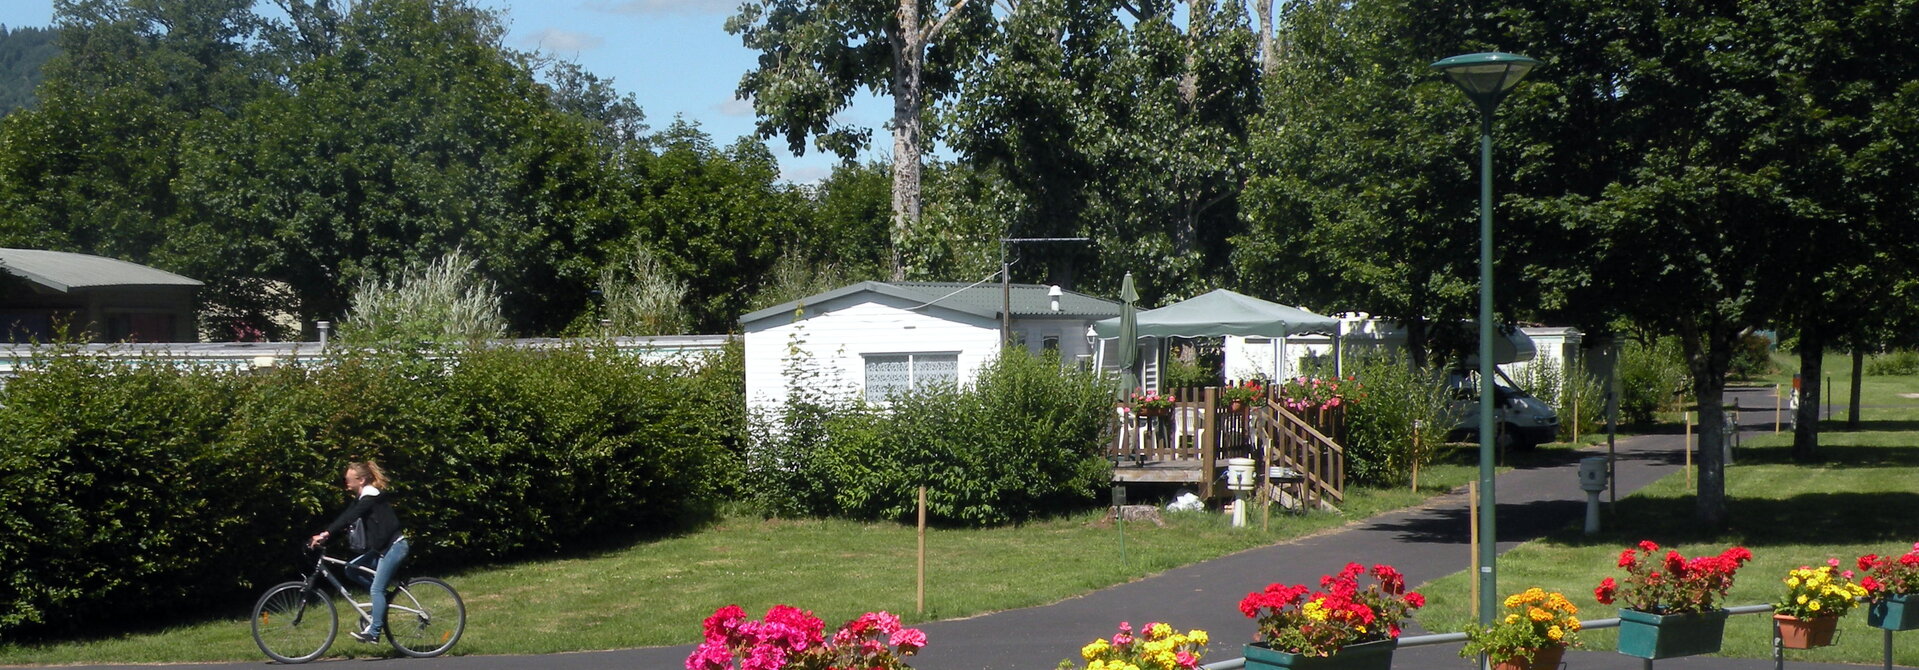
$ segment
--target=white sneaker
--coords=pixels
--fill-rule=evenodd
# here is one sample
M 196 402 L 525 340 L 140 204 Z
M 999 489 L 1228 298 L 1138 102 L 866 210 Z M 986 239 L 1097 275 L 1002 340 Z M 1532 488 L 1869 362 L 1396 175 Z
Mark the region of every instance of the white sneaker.
M 351 632 L 350 636 L 359 641 L 365 643 L 377 643 L 380 638 L 380 631 L 369 626 L 361 631 Z

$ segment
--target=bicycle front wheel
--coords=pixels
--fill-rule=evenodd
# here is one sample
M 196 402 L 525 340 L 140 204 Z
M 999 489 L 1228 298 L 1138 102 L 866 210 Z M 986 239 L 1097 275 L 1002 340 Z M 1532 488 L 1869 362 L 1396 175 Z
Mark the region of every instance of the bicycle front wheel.
M 338 633 L 338 616 L 329 597 L 323 592 L 316 589 L 308 591 L 304 582 L 286 582 L 270 588 L 259 600 L 253 609 L 251 627 L 253 637 L 260 649 L 271 658 L 282 663 L 295 664 L 310 661 L 322 655 L 330 646 Z
M 438 656 L 452 647 L 463 634 L 466 618 L 463 601 L 454 589 L 444 581 L 432 578 L 416 578 L 407 581 L 389 601 L 386 622 L 386 632 L 392 646 L 405 655 L 422 658 Z

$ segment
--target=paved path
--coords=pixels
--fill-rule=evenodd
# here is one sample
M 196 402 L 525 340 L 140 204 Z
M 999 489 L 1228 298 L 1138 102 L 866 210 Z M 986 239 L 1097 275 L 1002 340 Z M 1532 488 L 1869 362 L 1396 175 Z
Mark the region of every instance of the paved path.
M 1238 599 L 1270 582 L 1311 583 L 1351 561 L 1392 564 L 1406 573 L 1409 583 L 1420 583 L 1468 568 L 1468 500 L 1464 492 L 1441 496 L 1419 508 L 1386 514 L 1331 532 L 1234 554 L 1053 604 L 922 625 L 932 643 L 912 664 L 918 670 L 1048 670 L 1096 637 L 1110 635 L 1117 622 L 1169 621 L 1181 628 L 1207 629 L 1213 638 L 1209 660 L 1218 661 L 1238 656 L 1235 643 L 1252 638 L 1253 624 L 1236 610 Z M 1497 479 L 1499 547 L 1501 551 L 1583 518 L 1584 494 L 1577 486 L 1577 458 L 1605 452 L 1604 445 L 1551 463 L 1507 472 Z M 525 657 L 475 656 L 420 660 L 336 661 L 349 664 L 393 663 L 398 670 L 498 670 L 535 667 L 541 670 L 679 669 L 692 647 L 682 646 Z M 1681 467 L 1680 435 L 1648 435 L 1618 442 L 1620 495 L 1633 491 Z M 1471 662 L 1457 657 L 1457 645 L 1402 649 L 1395 657 L 1395 668 L 1471 668 Z M 1772 668 L 1771 660 L 1686 658 L 1659 661 L 1658 668 L 1697 670 Z M 1642 662 L 1610 651 L 1568 653 L 1567 669 L 1640 669 Z M 1753 411 L 1741 417 L 1748 428 L 1771 430 L 1772 413 Z M 1791 662 L 1790 668 L 1858 668 L 1863 666 Z M 1771 401 L 1759 389 L 1742 403 L 1751 408 Z M 1760 625 L 1750 616 L 1736 618 L 1731 625 Z

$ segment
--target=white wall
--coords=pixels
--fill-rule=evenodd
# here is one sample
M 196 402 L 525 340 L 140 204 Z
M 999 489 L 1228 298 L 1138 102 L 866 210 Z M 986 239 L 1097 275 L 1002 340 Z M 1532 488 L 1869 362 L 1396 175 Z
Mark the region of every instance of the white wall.
M 771 317 L 747 324 L 744 344 L 746 387 L 749 409 L 756 412 L 775 409 L 785 402 L 788 392 L 786 358 L 796 335 L 800 338 L 800 347 L 833 390 L 857 394 L 863 389 L 864 354 L 958 352 L 958 379 L 971 380 L 998 349 L 1000 325 L 996 320 L 933 306 L 909 311 L 918 304 L 871 292 L 859 292 L 817 305 L 806 306 L 806 318 L 796 324 L 786 317 Z

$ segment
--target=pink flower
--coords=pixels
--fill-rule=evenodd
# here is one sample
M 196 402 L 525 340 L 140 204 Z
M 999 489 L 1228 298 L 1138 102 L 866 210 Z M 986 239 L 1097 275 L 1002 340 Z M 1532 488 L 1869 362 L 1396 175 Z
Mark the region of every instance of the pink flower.
M 733 656 L 726 644 L 722 640 L 710 639 L 698 646 L 692 654 L 686 659 L 685 666 L 686 670 L 731 670 L 732 666 Z
M 1190 653 L 1186 651 L 1180 651 L 1175 656 L 1176 664 L 1182 668 L 1195 668 L 1198 663 L 1198 659 Z
M 910 655 L 915 653 L 926 645 L 927 641 L 925 634 L 918 628 L 902 628 L 891 634 L 889 642 L 900 649 L 902 654 Z

